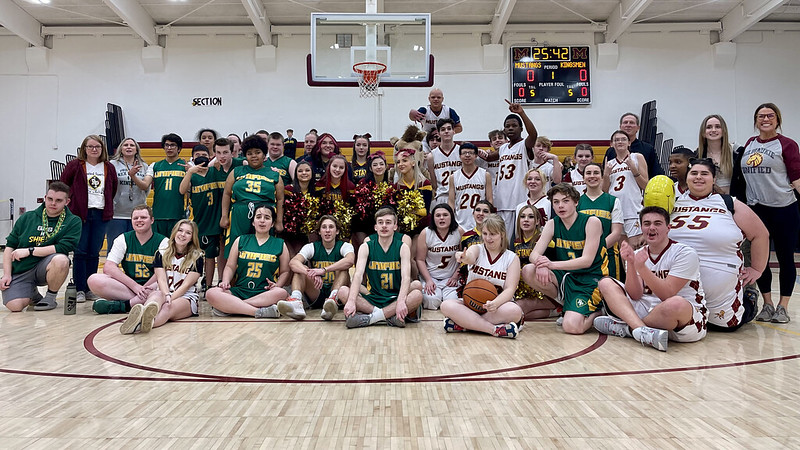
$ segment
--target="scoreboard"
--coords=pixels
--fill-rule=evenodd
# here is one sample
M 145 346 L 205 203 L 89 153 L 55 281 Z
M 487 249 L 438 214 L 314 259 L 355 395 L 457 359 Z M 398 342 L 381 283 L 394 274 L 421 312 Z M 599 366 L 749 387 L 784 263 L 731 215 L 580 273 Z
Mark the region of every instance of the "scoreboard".
M 512 46 L 510 50 L 511 74 L 511 98 L 513 103 L 530 104 L 591 104 L 591 92 L 589 66 L 589 46 L 538 47 L 534 46 Z

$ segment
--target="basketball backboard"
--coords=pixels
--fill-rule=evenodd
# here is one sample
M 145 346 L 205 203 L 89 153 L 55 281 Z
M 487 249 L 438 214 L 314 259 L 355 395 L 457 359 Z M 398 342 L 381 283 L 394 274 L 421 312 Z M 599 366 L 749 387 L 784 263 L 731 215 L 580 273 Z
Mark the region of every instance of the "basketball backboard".
M 358 86 L 358 74 L 352 69 L 355 64 L 365 62 L 377 62 L 386 65 L 386 70 L 380 77 L 380 85 L 388 87 L 410 86 L 429 87 L 433 85 L 433 57 L 430 53 L 430 14 L 365 14 L 311 13 L 311 52 L 307 58 L 308 85 L 313 86 L 331 86 L 335 87 Z

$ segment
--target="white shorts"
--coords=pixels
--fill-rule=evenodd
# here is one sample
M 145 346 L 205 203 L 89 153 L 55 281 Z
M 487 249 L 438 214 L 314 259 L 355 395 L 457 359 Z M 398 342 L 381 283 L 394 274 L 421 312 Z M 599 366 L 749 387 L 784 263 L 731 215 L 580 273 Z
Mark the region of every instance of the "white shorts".
M 425 291 L 424 287 L 426 283 L 421 278 L 420 281 L 423 286 L 423 303 L 422 301 L 423 308 L 433 310 L 439 309 L 442 302 L 447 299 L 458 300 L 457 287 L 451 287 L 446 285 L 447 280 L 440 280 L 434 279 L 434 283 L 436 284 L 436 289 L 433 295 L 428 295 Z
M 705 337 L 707 331 L 706 322 L 706 317 L 701 309 L 688 300 L 684 298 L 693 308 L 693 316 L 691 321 L 679 330 L 668 330 L 669 339 L 676 342 L 695 342 L 700 340 Z M 650 314 L 656 305 L 646 301 L 638 300 L 634 300 L 625 293 L 634 310 L 641 319 L 643 319 Z M 614 281 L 624 289 L 624 284 L 618 280 L 614 279 Z
M 641 227 L 639 219 L 635 218 L 636 219 L 624 219 L 624 232 L 627 237 L 633 237 L 637 236 L 642 235 Z
M 728 328 L 740 324 L 744 313 L 743 295 L 744 289 L 741 285 L 737 274 L 725 271 L 717 270 L 713 267 L 705 267 L 701 265 L 700 272 L 708 315 L 708 322 L 715 325 Z

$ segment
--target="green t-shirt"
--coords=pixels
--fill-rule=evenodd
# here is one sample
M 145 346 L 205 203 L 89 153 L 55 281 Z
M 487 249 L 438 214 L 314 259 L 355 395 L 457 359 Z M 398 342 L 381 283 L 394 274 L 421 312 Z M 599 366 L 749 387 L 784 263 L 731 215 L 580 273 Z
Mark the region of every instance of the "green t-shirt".
M 18 219 L 7 238 L 6 243 L 7 247 L 15 249 L 34 247 L 45 247 L 51 245 L 55 246 L 56 253 L 67 254 L 74 251 L 81 237 L 82 225 L 82 220 L 65 207 L 65 215 L 60 227 L 56 229 L 61 216 L 53 217 L 46 216 L 47 225 L 43 225 L 42 216 L 45 206 L 41 204 L 37 209 L 24 214 Z M 12 262 L 12 274 L 24 273 L 34 267 L 43 257 L 27 256 L 21 260 Z M 48 232 L 53 234 L 48 236 Z
M 212 236 L 219 235 L 221 231 L 219 224 L 221 216 L 221 203 L 222 191 L 224 188 L 225 180 L 221 178 L 222 174 L 212 166 L 205 176 L 196 173 L 191 176 L 190 204 L 192 211 L 192 218 L 198 225 L 200 236 Z
M 281 238 L 270 237 L 260 246 L 255 235 L 251 234 L 239 236 L 238 247 L 238 256 L 235 282 L 231 290 L 233 294 L 239 298 L 246 299 L 264 292 L 268 289 L 267 280 L 275 282 L 277 272 L 280 266 L 279 258 L 283 250 L 284 242 Z
M 180 194 L 179 187 L 185 175 L 185 169 L 181 164 L 185 165 L 187 163 L 181 158 L 170 164 L 164 159 L 153 164 L 154 195 L 153 206 L 153 216 L 157 219 L 181 219 L 185 217 L 185 209 L 184 196 Z
M 165 237 L 162 235 L 154 232 L 150 239 L 143 244 L 139 242 L 135 231 L 130 231 L 123 234 L 126 245 L 126 251 L 124 259 L 120 263 L 121 267 L 124 273 L 138 284 L 143 285 L 146 281 L 150 279 L 153 273 L 153 263 L 154 257 Z

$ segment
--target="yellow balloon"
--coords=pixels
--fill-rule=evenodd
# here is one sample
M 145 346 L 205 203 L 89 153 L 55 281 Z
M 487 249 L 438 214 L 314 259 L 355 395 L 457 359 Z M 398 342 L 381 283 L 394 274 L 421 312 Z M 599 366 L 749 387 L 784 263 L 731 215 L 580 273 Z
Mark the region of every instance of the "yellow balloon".
M 674 182 L 668 177 L 664 175 L 658 175 L 650 179 L 645 189 L 643 202 L 644 206 L 656 206 L 664 208 L 667 212 L 671 214 L 673 210 L 675 201 L 675 195 Z

